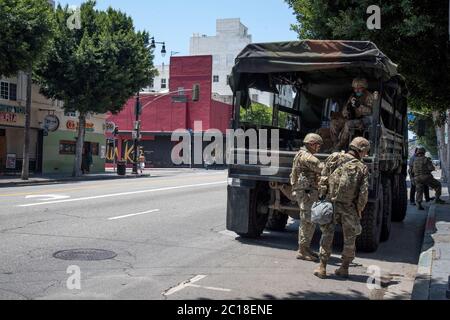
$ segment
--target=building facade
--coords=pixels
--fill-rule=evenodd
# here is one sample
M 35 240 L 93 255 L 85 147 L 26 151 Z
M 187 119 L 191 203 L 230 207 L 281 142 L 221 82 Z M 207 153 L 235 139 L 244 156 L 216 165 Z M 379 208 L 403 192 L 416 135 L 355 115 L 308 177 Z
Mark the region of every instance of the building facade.
M 216 22 L 216 35 L 212 36 L 194 34 L 190 41 L 190 55 L 213 55 L 213 73 L 212 78 L 213 86 L 212 91 L 214 99 L 231 104 L 233 94 L 229 84 L 229 76 L 235 63 L 235 60 L 238 55 L 248 44 L 252 43 L 252 37 L 248 32 L 248 28 L 238 19 L 218 19 Z M 262 92 L 255 90 L 250 90 L 250 96 L 252 101 L 272 107 L 274 103 L 287 107 L 292 107 L 294 98 L 291 87 L 284 87 L 280 89 L 280 95 L 275 95 L 268 92 Z
M 70 174 L 73 168 L 77 133 L 76 129 L 78 124 L 77 115 L 64 113 L 61 102 L 50 100 L 39 94 L 39 86 L 33 85 L 32 92 L 30 142 L 30 169 L 31 173 L 55 174 Z M 26 75 L 20 71 L 17 76 L 8 78 L 0 78 L 0 174 L 16 173 L 21 171 L 23 154 L 26 96 Z M 104 172 L 106 146 L 104 133 L 105 127 L 105 115 L 91 115 L 87 121 L 86 148 L 91 151 L 93 162 L 91 172 Z
M 169 65 L 161 64 L 163 65 L 155 66 L 158 72 L 158 75 L 153 79 L 152 80 L 149 86 L 148 86 L 141 91 L 144 93 L 165 93 L 169 92 L 170 72 L 170 65 Z
M 143 152 L 146 158 L 147 167 L 172 167 L 171 153 L 177 142 L 171 141 L 173 132 L 180 129 L 194 132 L 196 122 L 201 122 L 201 131 L 193 134 L 201 134 L 208 129 L 218 129 L 225 133 L 226 129 L 229 128 L 231 118 L 232 106 L 212 99 L 211 93 L 212 87 L 212 56 L 191 56 L 179 57 L 171 57 L 170 66 L 170 76 L 169 93 L 164 94 L 158 93 L 141 93 L 140 100 L 142 107 L 142 113 L 140 117 L 142 138 L 139 144 L 144 148 Z M 110 115 L 108 122 L 109 128 L 118 127 L 119 135 L 115 137 L 109 132 L 108 139 L 107 161 L 108 166 L 112 166 L 114 161 L 124 160 L 131 166 L 134 159 L 134 142 L 132 134 L 135 118 L 135 110 L 136 98 L 131 98 L 118 115 Z M 192 101 L 192 87 L 197 83 L 200 87 L 199 101 Z

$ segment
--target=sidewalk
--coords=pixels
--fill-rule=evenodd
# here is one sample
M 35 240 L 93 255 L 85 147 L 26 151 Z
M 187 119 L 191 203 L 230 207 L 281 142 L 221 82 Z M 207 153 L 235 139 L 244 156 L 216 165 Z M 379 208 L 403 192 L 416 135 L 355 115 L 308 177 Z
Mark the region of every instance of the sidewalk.
M 428 217 L 425 228 L 425 232 L 422 253 L 420 257 L 419 266 L 412 297 L 413 300 L 445 300 L 450 299 L 450 202 L 448 198 L 444 198 L 449 204 L 443 205 L 438 205 L 434 204 L 429 208 Z
M 75 178 L 69 175 L 61 175 L 57 174 L 47 175 L 34 175 L 30 176 L 29 180 L 25 181 L 20 179 L 20 175 L 0 176 L 0 188 L 11 187 L 27 186 L 38 185 L 53 184 L 67 182 L 93 181 L 106 180 L 129 179 L 143 178 L 147 178 L 151 176 L 151 175 L 147 173 L 141 174 L 136 175 L 132 174 L 129 168 L 125 176 L 120 176 L 113 172 L 108 172 L 97 174 L 90 174 Z

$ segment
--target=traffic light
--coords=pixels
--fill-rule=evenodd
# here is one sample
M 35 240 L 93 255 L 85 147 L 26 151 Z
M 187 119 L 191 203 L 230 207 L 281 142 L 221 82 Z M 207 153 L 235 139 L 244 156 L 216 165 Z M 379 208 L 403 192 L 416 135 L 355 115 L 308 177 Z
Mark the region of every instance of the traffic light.
M 200 86 L 199 84 L 195 84 L 193 85 L 192 96 L 192 101 L 199 101 L 200 91 Z

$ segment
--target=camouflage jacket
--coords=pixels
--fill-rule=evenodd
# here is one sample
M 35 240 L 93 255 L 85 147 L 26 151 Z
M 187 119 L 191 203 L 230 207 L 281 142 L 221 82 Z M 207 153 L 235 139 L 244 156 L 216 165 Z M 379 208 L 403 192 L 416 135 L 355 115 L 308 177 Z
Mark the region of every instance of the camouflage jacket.
M 340 196 L 340 202 L 348 204 L 355 204 L 357 210 L 360 215 L 368 203 L 369 183 L 369 174 L 367 166 L 360 160 L 359 160 L 352 155 L 347 153 L 342 152 L 332 154 L 326 161 L 320 178 L 319 185 L 320 196 L 324 196 L 328 197 L 330 183 L 329 179 L 336 169 L 351 161 L 356 173 L 353 176 L 354 181 L 347 181 L 347 184 L 351 186 Z
M 304 190 L 313 189 L 318 190 L 318 183 L 320 178 L 320 174 L 323 169 L 323 163 L 304 147 L 303 147 L 296 156 L 294 160 L 292 172 L 290 177 L 291 181 L 291 184 L 294 188 L 294 190 Z
M 413 165 L 412 166 L 412 172 L 414 177 L 424 176 L 427 175 L 431 175 L 434 170 L 435 172 L 435 168 L 430 158 L 423 156 L 417 156 L 414 161 Z
M 372 115 L 372 111 L 374 100 L 374 95 L 368 91 L 366 91 L 366 93 L 361 98 L 357 98 L 355 99 L 359 100 L 359 105 L 354 111 L 354 118 L 357 119 L 361 118 L 365 116 L 369 116 Z M 352 119 L 352 111 L 351 111 L 353 108 L 352 104 L 352 100 L 354 96 L 352 95 L 349 99 L 342 112 L 344 117 L 347 119 Z

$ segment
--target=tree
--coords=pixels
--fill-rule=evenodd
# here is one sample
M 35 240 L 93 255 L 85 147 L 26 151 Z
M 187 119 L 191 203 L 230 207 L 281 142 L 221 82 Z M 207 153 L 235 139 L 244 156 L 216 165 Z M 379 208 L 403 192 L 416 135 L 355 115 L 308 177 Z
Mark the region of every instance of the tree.
M 49 41 L 53 34 L 53 22 L 52 7 L 47 0 L 0 0 L 0 75 L 8 76 L 16 73 L 22 70 L 26 72 L 27 78 L 27 93 L 25 113 L 24 138 L 22 176 L 22 180 L 28 180 L 29 174 L 29 160 L 31 109 L 32 79 L 33 65 L 45 54 Z
M 448 1 L 440 0 L 406 0 L 389 2 L 368 0 L 336 0 L 332 1 L 318 0 L 285 0 L 294 11 L 299 23 L 291 28 L 298 33 L 301 39 L 309 38 L 316 39 L 368 40 L 372 41 L 395 62 L 399 64 L 399 70 L 405 77 L 411 93 L 409 104 L 412 109 L 433 117 L 441 156 L 441 160 L 445 160 L 445 142 L 441 139 L 444 135 L 445 115 L 450 97 L 450 66 L 448 42 Z M 382 22 L 381 30 L 368 30 L 367 25 L 367 8 L 372 5 L 377 5 L 381 8 Z M 443 161 L 446 169 L 450 162 Z
M 127 100 L 150 82 L 155 73 L 152 60 L 153 56 L 151 50 L 147 48 L 149 37 L 148 33 L 135 31 L 132 19 L 122 12 L 109 8 L 105 11 L 95 10 L 96 1 L 88 1 L 80 6 L 80 14 L 81 28 L 68 28 L 66 24 L 71 15 L 69 8 L 57 6 L 56 13 L 57 30 L 53 41 L 53 45 L 46 59 L 41 65 L 37 74 L 42 93 L 47 97 L 64 101 L 64 109 L 68 111 L 78 111 L 79 115 L 78 133 L 74 165 L 73 176 L 81 176 L 81 162 L 85 133 L 86 115 L 93 113 L 105 113 L 110 112 L 114 114 L 120 112 Z
M 260 103 L 253 102 L 248 109 L 241 108 L 241 115 L 240 117 L 242 122 L 246 122 L 259 125 L 268 126 L 272 125 L 272 108 Z

